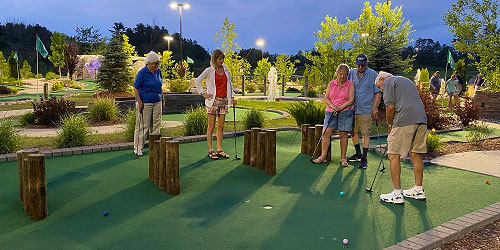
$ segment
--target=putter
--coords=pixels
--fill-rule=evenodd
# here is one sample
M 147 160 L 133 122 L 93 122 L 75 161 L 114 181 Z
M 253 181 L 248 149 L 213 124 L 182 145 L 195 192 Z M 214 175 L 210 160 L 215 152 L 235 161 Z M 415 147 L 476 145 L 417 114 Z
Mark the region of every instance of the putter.
M 375 120 L 376 124 L 377 133 L 379 144 L 379 149 L 381 149 L 381 139 L 379 131 L 378 119 Z M 382 161 L 382 169 L 379 170 L 382 172 L 386 171 L 385 170 L 385 165 Z M 385 157 L 385 152 L 384 155 Z
M 237 160 L 241 160 L 240 159 L 237 154 L 237 144 L 236 140 L 237 142 L 236 135 L 236 122 L 235 118 L 236 120 L 235 109 L 235 105 L 233 102 L 233 118 L 234 130 L 233 134 L 234 132 L 234 141 L 235 153 L 235 157 L 233 157 Z
M 334 117 L 337 116 L 337 113 L 332 113 L 332 114 L 327 123 L 327 126 L 323 129 L 322 134 L 316 146 L 314 152 L 313 150 L 312 158 L 311 156 L 310 161 L 314 163 L 313 160 L 315 159 L 313 159 L 317 149 L 321 142 L 324 134 L 325 134 L 326 131 Z
M 380 167 L 383 163 L 384 158 L 387 151 L 387 143 L 386 145 L 383 156 L 381 158 L 375 175 L 371 185 L 369 188 L 365 188 L 366 191 L 370 193 L 374 191 L 372 189 L 378 173 L 379 171 L 383 172 L 380 169 Z
M 142 124 L 142 131 L 141 129 L 142 137 L 142 145 L 144 146 L 145 141 L 144 134 L 144 128 L 143 113 L 144 103 L 143 105 L 139 111 L 140 115 L 140 123 L 138 124 Z M 139 157 L 138 153 L 136 152 L 135 151 L 136 157 L 137 160 Z M 137 136 L 137 142 L 139 138 L 139 133 Z

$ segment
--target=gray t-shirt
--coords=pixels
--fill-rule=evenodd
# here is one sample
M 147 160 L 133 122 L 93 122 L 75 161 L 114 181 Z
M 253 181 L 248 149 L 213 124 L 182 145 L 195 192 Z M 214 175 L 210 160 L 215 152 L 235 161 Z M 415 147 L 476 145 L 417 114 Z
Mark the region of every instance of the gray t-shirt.
M 433 76 L 430 81 L 433 86 L 435 87 L 436 91 L 439 91 L 441 87 L 441 79 L 440 81 L 439 77 L 437 77 Z
M 424 107 L 417 89 L 414 83 L 410 80 L 404 77 L 398 76 L 393 76 L 386 79 L 383 84 L 383 98 L 386 106 L 391 105 L 395 105 L 395 114 L 393 122 L 393 127 L 401 127 L 410 125 L 423 123 L 427 124 L 427 119 Z

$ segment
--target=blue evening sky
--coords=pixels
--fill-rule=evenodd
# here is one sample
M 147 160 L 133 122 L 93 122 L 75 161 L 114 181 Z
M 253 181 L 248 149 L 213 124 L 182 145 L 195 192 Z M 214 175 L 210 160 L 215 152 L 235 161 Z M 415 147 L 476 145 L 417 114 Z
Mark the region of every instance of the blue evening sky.
M 192 6 L 183 12 L 183 36 L 194 40 L 210 51 L 220 46 L 213 41 L 214 35 L 221 27 L 226 15 L 236 26 L 236 31 L 239 35 L 237 42 L 244 48 L 256 47 L 254 42 L 260 37 L 266 40 L 265 50 L 274 53 L 294 54 L 301 50 L 310 50 L 316 40 L 313 33 L 318 30 L 326 15 L 335 16 L 344 23 L 345 18 L 356 19 L 359 15 L 365 1 L 357 0 L 282 0 L 262 1 L 246 0 L 184 0 Z M 0 22 L 18 21 L 30 24 L 39 24 L 51 30 L 73 35 L 76 26 L 93 26 L 99 29 L 103 35 L 110 36 L 108 29 L 112 28 L 114 22 L 123 22 L 126 27 L 135 27 L 136 23 L 154 24 L 166 27 L 170 33 L 179 32 L 179 12 L 169 8 L 169 1 L 138 0 L 47 0 L 43 1 L 27 0 L 1 0 L 0 5 Z M 453 37 L 442 19 L 442 14 L 450 8 L 452 1 L 446 0 L 393 0 L 392 6 L 402 6 L 405 19 L 411 22 L 415 31 L 410 37 L 413 41 L 419 38 L 431 38 L 442 43 L 450 44 Z M 372 6 L 377 2 L 371 0 Z

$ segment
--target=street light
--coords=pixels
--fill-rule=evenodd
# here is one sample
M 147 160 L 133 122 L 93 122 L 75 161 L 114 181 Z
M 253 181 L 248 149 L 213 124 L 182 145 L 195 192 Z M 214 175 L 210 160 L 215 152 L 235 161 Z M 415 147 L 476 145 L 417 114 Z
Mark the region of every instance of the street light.
M 265 44 L 265 41 L 263 39 L 259 39 L 256 41 L 256 45 L 261 48 L 262 56 L 261 60 L 262 58 L 263 60 L 263 48 Z
M 164 39 L 167 40 L 168 44 L 168 49 L 170 52 L 170 41 L 173 40 L 173 37 L 172 37 L 168 35 L 164 36 Z
M 169 5 L 171 9 L 175 10 L 177 8 L 179 9 L 180 17 L 180 61 L 181 67 L 183 67 L 182 63 L 183 59 L 183 55 L 182 46 L 183 43 L 182 38 L 182 9 L 189 9 L 190 7 L 191 6 L 187 3 L 183 3 L 171 2 Z

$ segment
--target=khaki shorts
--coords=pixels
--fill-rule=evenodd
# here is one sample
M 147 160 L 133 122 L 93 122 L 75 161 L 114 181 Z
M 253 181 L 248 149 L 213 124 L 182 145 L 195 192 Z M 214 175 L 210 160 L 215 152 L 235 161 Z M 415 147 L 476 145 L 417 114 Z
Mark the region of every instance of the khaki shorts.
M 387 140 L 388 144 L 388 154 L 398 154 L 402 157 L 408 156 L 409 152 L 420 153 L 427 153 L 427 148 L 426 144 L 427 140 L 427 128 L 426 124 L 415 124 L 402 127 L 394 127 L 389 135 Z
M 371 115 L 367 114 L 365 115 L 355 115 L 354 122 L 354 127 L 353 131 L 356 133 L 361 130 L 361 134 L 370 134 L 371 128 L 371 123 L 372 125 L 371 119 Z

